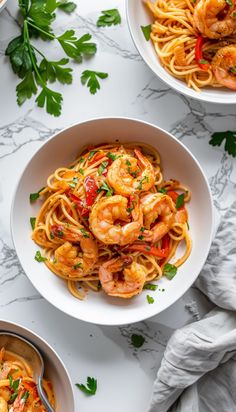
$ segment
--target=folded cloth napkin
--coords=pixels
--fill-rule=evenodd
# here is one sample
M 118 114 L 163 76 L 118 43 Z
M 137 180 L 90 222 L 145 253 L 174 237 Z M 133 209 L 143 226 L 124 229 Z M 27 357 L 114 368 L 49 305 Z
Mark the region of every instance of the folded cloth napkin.
M 212 246 L 206 263 L 195 284 L 216 306 L 212 311 L 199 321 L 188 325 L 174 332 L 167 345 L 161 365 L 154 383 L 152 398 L 147 412 L 236 412 L 236 203 L 235 201 L 230 210 L 226 213 L 220 225 Z

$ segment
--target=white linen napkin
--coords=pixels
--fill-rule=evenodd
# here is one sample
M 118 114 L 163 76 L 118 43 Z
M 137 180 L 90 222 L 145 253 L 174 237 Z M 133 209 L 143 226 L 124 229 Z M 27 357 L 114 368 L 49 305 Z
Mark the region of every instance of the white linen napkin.
M 224 217 L 212 245 L 207 261 L 195 284 L 216 306 L 212 311 L 199 321 L 190 324 L 174 332 L 168 343 L 154 384 L 152 398 L 147 412 L 236 412 L 236 201 L 233 205 Z

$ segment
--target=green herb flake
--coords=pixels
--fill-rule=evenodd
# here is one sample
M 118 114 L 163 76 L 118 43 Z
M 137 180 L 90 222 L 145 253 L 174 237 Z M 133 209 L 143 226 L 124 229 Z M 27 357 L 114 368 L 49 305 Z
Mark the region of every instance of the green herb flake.
M 78 162 L 78 163 L 82 163 L 85 159 L 82 157 L 81 157 Z
M 88 395 L 95 395 L 97 390 L 97 381 L 96 379 L 91 377 L 87 377 L 87 381 L 86 386 L 83 384 L 79 384 L 77 383 L 75 384 L 77 388 L 78 388 L 83 392 Z
M 113 189 L 105 182 L 104 181 L 98 190 L 98 193 L 102 191 L 103 190 L 107 192 L 106 195 L 108 197 L 112 196 L 113 192 Z
M 166 194 L 167 193 L 167 189 L 163 187 L 164 188 L 161 188 L 157 191 L 163 194 Z
M 147 41 L 151 40 L 150 39 L 150 37 L 152 29 L 152 25 L 150 24 L 146 26 L 141 26 L 141 29 L 146 40 Z
M 98 78 L 101 79 L 105 79 L 108 77 L 108 73 L 101 72 L 89 70 L 85 70 L 84 72 L 83 70 L 81 77 L 81 81 L 82 85 L 87 85 L 87 86 L 89 89 L 90 93 L 94 95 L 100 88 L 100 82 L 99 84 Z
M 104 162 L 102 162 L 98 169 L 98 175 L 102 175 L 102 174 L 108 165 L 110 163 L 106 161 Z
M 82 264 L 83 263 L 78 263 L 74 265 L 73 268 L 73 269 L 77 270 L 75 269 L 81 268 Z
M 13 379 L 11 375 L 8 375 L 8 377 L 10 384 L 10 388 L 14 387 L 12 386 L 13 384 Z
M 177 272 L 177 268 L 176 266 L 169 263 L 167 263 L 166 265 L 165 263 L 163 270 L 163 274 L 170 280 L 172 280 L 176 274 Z
M 88 158 L 88 160 L 91 160 L 93 156 L 97 153 L 99 152 L 95 150 L 91 150 L 93 151 L 90 151 Z
M 47 260 L 47 258 L 42 256 L 40 251 L 39 250 L 37 251 L 36 252 L 34 259 L 38 262 L 43 262 Z
M 176 209 L 178 209 L 184 205 L 184 193 L 183 193 L 179 195 L 176 200 Z
M 145 284 L 143 288 L 143 289 L 148 290 L 150 290 L 155 291 L 158 287 L 158 285 L 153 284 L 149 283 L 147 284 Z
M 110 152 L 108 152 L 106 156 L 112 160 L 113 161 L 123 156 L 120 155 L 117 155 Z
M 131 166 L 131 162 L 128 160 L 126 160 L 126 165 Z
M 210 63 L 208 61 L 204 59 L 200 59 L 199 62 L 199 63 L 203 65 L 208 64 Z
M 141 335 L 136 334 L 132 334 L 131 337 L 131 341 L 132 345 L 136 348 L 141 348 L 139 347 L 143 346 L 144 342 L 145 342 L 145 338 Z
M 79 171 L 80 174 L 83 175 L 84 175 L 84 172 L 82 168 L 80 168 Z
M 236 66 L 231 66 L 228 71 L 233 74 L 236 74 Z M 236 17 L 236 12 L 235 15 Z
M 153 304 L 155 300 L 154 299 L 154 298 L 149 295 L 146 296 L 146 297 L 149 304 Z
M 87 232 L 82 228 L 80 228 L 80 230 L 84 238 L 89 238 L 89 236 Z
M 24 403 L 26 402 L 29 396 L 29 391 L 25 391 L 21 399 L 25 402 Z
M 236 157 L 236 131 L 228 131 L 224 132 L 217 132 L 213 133 L 209 142 L 210 145 L 215 146 L 220 146 L 223 142 L 225 140 L 224 150 L 230 155 L 233 157 Z
M 226 4 L 230 6 L 231 8 L 233 5 L 233 4 L 232 0 L 225 0 Z
M 34 202 L 35 201 L 40 197 L 40 192 L 44 190 L 44 187 L 42 188 L 37 192 L 35 193 L 31 193 L 30 196 L 30 202 Z
M 121 17 L 118 9 L 112 9 L 108 10 L 105 10 L 100 13 L 102 13 L 99 17 L 97 21 L 97 25 L 98 27 L 102 27 L 114 25 L 117 25 L 121 23 Z
M 126 209 L 127 211 L 127 213 L 131 213 L 132 212 L 134 208 L 130 207 Z
M 36 218 L 34 217 L 30 217 L 30 222 L 32 230 L 36 229 L 35 228 Z
M 140 231 L 143 232 L 145 231 L 145 227 L 141 227 Z
M 188 230 L 190 230 L 189 222 L 188 221 L 186 222 Z
M 142 236 L 141 234 L 139 237 L 138 235 L 138 240 L 143 240 L 144 238 L 143 234 Z
M 50 238 L 53 239 L 55 238 L 54 234 L 51 230 L 50 234 Z

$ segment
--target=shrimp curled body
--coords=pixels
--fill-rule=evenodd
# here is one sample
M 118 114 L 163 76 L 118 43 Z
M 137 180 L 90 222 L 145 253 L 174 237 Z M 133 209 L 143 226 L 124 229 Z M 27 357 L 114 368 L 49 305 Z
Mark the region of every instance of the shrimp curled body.
M 212 61 L 212 67 L 216 78 L 219 83 L 233 90 L 236 90 L 236 45 L 227 46 L 222 48 L 218 50 Z
M 99 272 L 99 278 L 103 289 L 107 294 L 111 296 L 115 296 L 123 298 L 130 298 L 138 294 L 142 291 L 146 278 L 146 271 L 144 266 L 133 261 L 130 266 L 129 258 L 123 258 L 115 258 L 105 263 L 100 267 Z M 123 271 L 123 279 L 120 279 L 119 272 Z
M 119 195 L 115 195 L 109 198 L 101 198 L 93 207 L 89 219 L 89 223 L 91 230 L 96 238 L 97 238 L 102 242 L 106 244 L 112 244 L 125 245 L 134 241 L 139 237 L 143 221 L 141 208 L 140 208 L 137 200 L 136 205 L 132 212 L 132 216 L 134 220 L 130 222 L 129 214 L 127 210 L 128 204 L 128 198 Z M 116 221 L 128 222 L 121 226 L 120 223 L 116 224 Z
M 8 412 L 8 408 L 6 400 L 1 397 L 0 398 L 0 412 Z
M 123 156 L 115 160 L 109 168 L 107 178 L 109 183 L 116 193 L 127 197 L 134 193 L 139 192 L 143 190 L 149 190 L 154 184 L 155 180 L 155 176 L 153 167 L 149 160 L 138 150 L 134 150 L 136 158 L 132 156 L 128 155 Z
M 200 0 L 196 6 L 194 10 L 194 21 L 196 26 L 203 36 L 207 37 L 211 39 L 218 39 L 224 37 L 229 36 L 236 33 L 236 19 L 232 10 L 232 8 L 228 8 L 228 6 L 225 0 Z M 221 18 L 221 14 L 225 14 L 223 18 Z

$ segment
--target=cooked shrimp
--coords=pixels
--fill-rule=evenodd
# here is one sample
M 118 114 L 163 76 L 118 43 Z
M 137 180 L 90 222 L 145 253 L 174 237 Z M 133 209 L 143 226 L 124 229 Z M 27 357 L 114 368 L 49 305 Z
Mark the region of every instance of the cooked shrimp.
M 134 150 L 134 154 L 135 154 L 137 158 L 129 155 L 125 155 L 115 160 L 112 164 L 108 169 L 107 179 L 110 185 L 115 191 L 118 194 L 125 196 L 129 196 L 135 192 L 146 191 L 150 189 L 154 185 L 155 179 L 155 175 L 153 167 L 149 160 L 138 150 Z
M 203 36 L 207 37 L 211 39 L 218 39 L 224 37 L 229 36 L 236 33 L 236 19 L 233 12 L 232 8 L 228 6 L 227 2 L 224 0 L 200 0 L 197 4 L 194 11 L 194 19 L 196 26 Z
M 222 48 L 218 50 L 212 61 L 212 65 L 213 71 L 218 82 L 228 88 L 236 91 L 236 45 L 232 45 L 228 46 Z
M 151 238 L 145 240 L 150 240 L 153 242 L 155 242 L 162 238 L 168 231 L 175 219 L 176 209 L 174 204 L 170 196 L 159 193 L 151 193 L 144 196 L 141 200 L 141 204 L 143 212 L 144 220 L 144 225 L 147 229 L 151 229 Z M 152 227 L 150 226 L 158 219 L 157 223 Z
M 8 412 L 8 406 L 6 400 L 1 397 L 0 398 L 0 412 Z
M 138 294 L 142 291 L 144 284 L 146 280 L 146 270 L 144 266 L 135 262 L 134 263 L 130 257 L 118 257 L 120 258 L 115 258 L 105 263 L 100 267 L 99 272 L 99 278 L 103 289 L 108 295 L 120 297 L 125 298 L 130 298 Z M 123 274 L 123 279 L 120 279 L 120 272 L 124 273 Z
M 115 195 L 108 198 L 101 198 L 92 208 L 89 219 L 89 224 L 92 231 L 96 238 L 97 238 L 102 242 L 106 244 L 112 244 L 125 245 L 134 241 L 139 237 L 143 221 L 142 211 L 139 204 L 139 199 L 134 196 L 133 203 L 134 207 L 131 213 L 133 221 L 130 222 L 130 216 L 127 210 L 128 206 L 128 199 L 120 195 Z M 126 224 L 121 225 L 122 221 Z
M 5 362 L 2 367 L 0 371 L 0 380 L 5 379 L 7 378 L 9 373 L 11 369 L 11 366 L 6 362 Z
M 25 391 L 26 390 L 23 389 L 19 390 L 18 395 L 13 404 L 10 410 L 12 412 L 23 412 L 25 407 L 25 405 L 27 398 L 25 399 L 24 397 Z
M 98 248 L 95 240 L 91 238 L 81 238 L 80 241 L 80 250 L 78 246 L 73 246 L 70 242 L 66 242 L 55 250 L 54 256 L 55 258 L 55 267 L 63 273 L 67 277 L 81 277 L 90 270 L 92 269 L 97 260 L 98 256 Z

